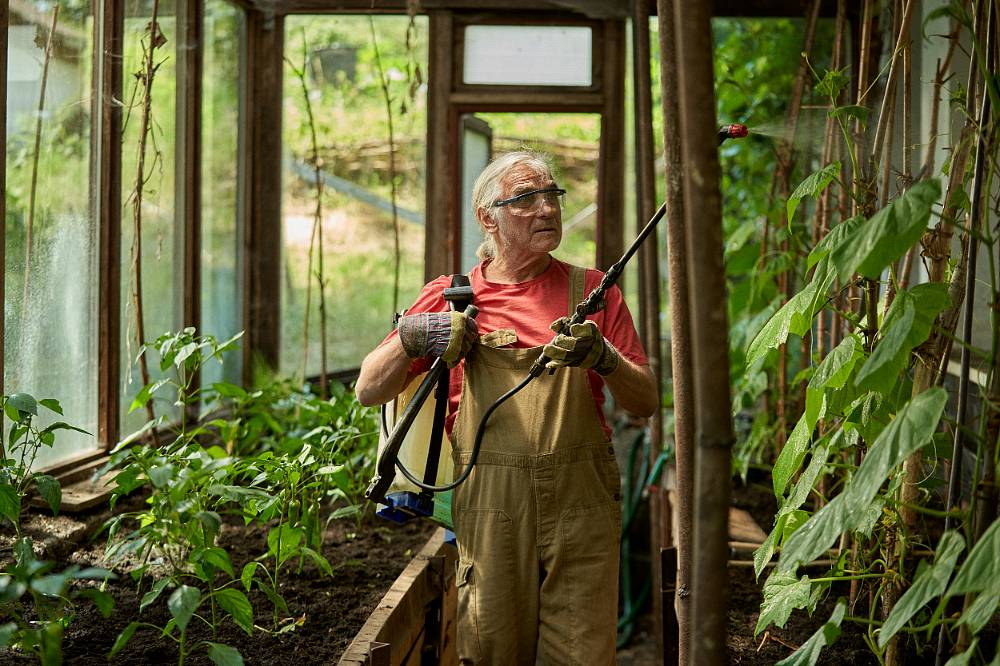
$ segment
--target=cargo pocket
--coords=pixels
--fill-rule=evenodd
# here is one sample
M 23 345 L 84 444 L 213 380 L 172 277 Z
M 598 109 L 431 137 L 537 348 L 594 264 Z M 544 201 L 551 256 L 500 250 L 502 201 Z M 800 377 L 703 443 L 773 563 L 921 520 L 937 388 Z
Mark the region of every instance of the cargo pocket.
M 457 619 L 456 646 L 459 659 L 461 664 L 475 664 L 480 662 L 481 658 L 475 609 L 475 588 L 472 584 L 473 568 L 473 562 L 458 560 L 457 565 L 456 581 L 457 601 Z
M 512 521 L 505 511 L 494 509 L 465 509 L 457 513 L 457 534 L 460 553 L 456 576 L 457 600 L 457 630 L 456 643 L 460 662 L 464 664 L 483 663 L 484 656 L 497 663 L 507 663 L 497 658 L 507 653 L 516 642 L 516 603 L 511 594 L 512 582 L 515 576 L 512 540 Z

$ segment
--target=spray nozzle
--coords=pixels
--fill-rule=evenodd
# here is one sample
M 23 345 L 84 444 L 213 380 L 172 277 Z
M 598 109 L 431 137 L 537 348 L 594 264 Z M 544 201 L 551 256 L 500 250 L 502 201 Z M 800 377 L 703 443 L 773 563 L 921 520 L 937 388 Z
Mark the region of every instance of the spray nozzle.
M 723 143 L 725 140 L 730 139 L 742 138 L 747 136 L 749 132 L 747 126 L 742 124 L 728 124 L 720 127 L 718 131 L 719 144 Z

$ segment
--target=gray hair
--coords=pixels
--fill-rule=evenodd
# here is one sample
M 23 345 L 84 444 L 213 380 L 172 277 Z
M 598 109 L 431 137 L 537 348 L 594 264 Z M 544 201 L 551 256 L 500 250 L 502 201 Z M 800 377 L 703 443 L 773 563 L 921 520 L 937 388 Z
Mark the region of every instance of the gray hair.
M 543 154 L 528 150 L 519 150 L 501 154 L 493 159 L 483 170 L 475 181 L 472 193 L 472 208 L 478 219 L 479 209 L 490 209 L 495 202 L 500 199 L 503 193 L 502 180 L 515 167 L 523 167 L 541 176 L 552 177 L 552 169 L 547 159 Z M 496 253 L 496 247 L 493 237 L 484 231 L 484 240 L 477 249 L 477 257 L 482 260 L 494 257 Z M 493 215 L 507 213 L 499 208 Z

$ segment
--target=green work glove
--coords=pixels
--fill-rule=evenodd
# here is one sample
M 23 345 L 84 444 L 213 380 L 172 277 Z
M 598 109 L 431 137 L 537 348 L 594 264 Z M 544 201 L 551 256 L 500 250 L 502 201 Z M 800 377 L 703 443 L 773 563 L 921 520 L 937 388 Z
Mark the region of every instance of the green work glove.
M 608 375 L 616 369 L 620 361 L 620 353 L 602 336 L 595 322 L 588 320 L 582 323 L 570 325 L 569 334 L 560 334 L 544 347 L 544 355 L 550 359 L 545 367 L 551 370 L 566 366 L 592 368 L 601 375 Z M 554 321 L 550 328 L 558 333 L 563 327 L 566 321 L 565 317 Z
M 441 357 L 449 367 L 454 366 L 471 348 L 478 336 L 478 329 L 475 319 L 463 312 L 441 312 L 421 313 L 400 317 L 397 327 L 400 339 L 407 356 L 412 358 L 425 357 Z

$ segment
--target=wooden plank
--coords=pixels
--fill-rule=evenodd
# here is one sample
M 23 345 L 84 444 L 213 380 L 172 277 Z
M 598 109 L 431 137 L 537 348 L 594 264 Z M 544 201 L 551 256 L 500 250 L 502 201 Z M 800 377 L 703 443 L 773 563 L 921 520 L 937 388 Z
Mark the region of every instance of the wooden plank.
M 395 581 L 346 650 L 339 663 L 343 666 L 369 663 L 371 654 L 370 643 L 389 643 L 391 652 L 391 665 L 396 666 L 403 664 L 413 645 L 424 632 L 427 604 L 441 595 L 440 585 L 434 582 L 428 572 L 431 568 L 431 562 L 444 548 L 444 529 L 438 529 Z
M 410 647 L 408 652 L 400 662 L 401 666 L 420 666 L 423 658 L 423 649 L 427 640 L 426 630 L 422 629 Z
M 619 17 L 628 16 L 628 3 L 624 0 L 575 0 L 571 3 L 558 0 L 511 0 L 501 3 L 496 0 L 420 0 L 419 8 L 426 11 L 441 10 L 476 10 L 481 11 L 503 9 L 521 14 L 539 11 L 564 11 L 599 19 Z M 367 0 L 235 0 L 240 4 L 259 10 L 286 13 L 321 14 L 336 13 L 406 13 L 409 4 L 407 0 L 381 0 L 377 3 Z
M 457 181 L 457 167 L 452 157 L 453 138 L 457 129 L 451 127 L 451 114 L 449 108 L 449 97 L 452 87 L 452 45 L 453 21 L 450 12 L 432 11 L 429 15 L 429 46 L 427 109 L 426 194 L 424 278 L 426 282 L 439 275 L 451 273 L 457 246 L 453 220 L 458 217 L 453 210 L 451 191 L 452 184 Z
M 596 266 L 605 271 L 623 254 L 624 199 L 625 143 L 624 121 L 625 33 L 624 21 L 610 20 L 605 22 L 602 66 L 600 79 L 604 102 L 602 113 L 598 169 L 598 222 L 596 243 L 597 249 Z
M 730 506 L 729 513 L 729 540 L 736 541 L 750 542 L 759 544 L 765 541 L 768 536 L 750 515 L 747 511 Z
M 283 17 L 251 11 L 247 16 L 247 49 L 242 76 L 247 82 L 241 117 L 245 127 L 238 157 L 240 180 L 243 187 L 239 217 L 244 230 L 244 286 L 243 319 L 245 328 L 243 368 L 244 382 L 250 386 L 257 363 L 261 362 L 272 368 L 278 368 L 280 337 L 279 304 L 281 300 L 281 161 Z
M 478 111 L 495 110 L 502 111 L 512 107 L 524 107 L 524 110 L 576 112 L 601 112 L 604 107 L 604 98 L 600 93 L 567 91 L 557 92 L 552 89 L 540 90 L 509 89 L 504 90 L 494 86 L 482 86 L 475 89 L 467 88 L 460 92 L 451 93 L 450 100 L 452 104 L 471 107 Z
M 90 198 L 96 208 L 90 215 L 99 225 L 98 316 L 98 443 L 107 451 L 117 442 L 119 431 L 120 335 L 121 256 L 120 251 L 121 219 L 121 186 L 122 105 L 117 101 L 122 99 L 123 81 L 122 74 L 124 28 L 124 0 L 109 0 L 103 3 L 103 11 L 94 22 L 95 37 L 94 62 L 95 80 L 101 83 L 97 94 L 93 98 L 92 116 L 98 124 L 92 134 L 91 163 L 91 181 L 96 190 Z
M 7 51 L 9 12 L 8 2 L 4 0 L 0 3 L 0 72 L 6 73 L 0 82 L 0 108 L 7 109 Z M 0 220 L 5 221 L 0 227 L 0 265 L 4 269 L 0 275 L 0 293 L 6 302 L 5 284 L 6 264 L 5 257 L 6 203 L 6 195 L 0 198 Z M 6 119 L 0 128 L 0 145 L 4 146 L 2 154 L 3 158 L 0 162 L 0 192 L 6 193 Z M 0 395 L 4 394 L 5 317 L 0 314 Z M 5 448 L 0 440 L 0 457 L 5 457 Z M 0 415 L 0 425 L 4 418 Z M 2 437 L 2 428 L 0 428 L 0 437 Z

